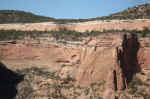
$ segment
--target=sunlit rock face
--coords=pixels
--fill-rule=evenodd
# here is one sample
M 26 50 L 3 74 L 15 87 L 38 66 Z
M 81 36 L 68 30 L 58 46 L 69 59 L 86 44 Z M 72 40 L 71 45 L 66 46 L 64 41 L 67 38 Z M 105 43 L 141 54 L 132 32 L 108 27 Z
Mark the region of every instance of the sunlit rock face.
M 149 55 L 150 57 L 149 50 L 149 36 L 142 38 L 132 34 L 126 33 L 107 33 L 109 34 L 104 34 L 94 37 L 83 38 L 83 41 L 78 42 L 72 41 L 68 43 L 62 43 L 54 42 L 48 43 L 48 40 L 36 44 L 34 40 L 29 41 L 31 42 L 23 41 L 16 41 L 16 43 L 4 42 L 0 43 L 0 53 L 3 58 L 3 62 L 9 69 L 14 70 L 24 70 L 36 67 L 41 68 L 45 68 L 47 72 L 55 72 L 62 80 L 57 82 L 53 79 L 42 78 L 42 76 L 37 73 L 34 78 L 34 71 L 23 71 L 22 72 L 27 74 L 32 75 L 31 79 L 25 76 L 26 81 L 18 85 L 18 90 L 22 90 L 28 86 L 29 81 L 32 79 L 35 79 L 30 83 L 34 85 L 31 91 L 36 90 L 35 94 L 36 93 L 44 93 L 44 92 L 48 93 L 48 90 L 44 90 L 38 91 L 37 88 L 41 88 L 41 86 L 37 85 L 38 80 L 40 80 L 43 88 L 45 88 L 43 83 L 54 84 L 58 83 L 59 85 L 72 84 L 76 86 L 81 86 L 87 88 L 94 83 L 104 83 L 100 88 L 99 86 L 99 91 L 101 95 L 104 99 L 108 99 L 110 96 L 113 99 L 117 98 L 121 99 L 118 95 L 119 92 L 128 88 L 128 83 L 132 81 L 133 77 L 137 73 L 142 71 L 148 73 L 150 68 L 149 65 Z M 72 77 L 77 80 L 74 82 L 67 81 L 68 77 Z M 82 95 L 78 99 L 87 99 L 88 96 Z M 51 90 L 53 94 L 57 90 Z M 63 93 L 67 94 L 69 92 L 63 91 Z M 36 69 L 35 72 L 41 72 Z M 22 93 L 19 94 L 24 95 L 24 90 Z M 70 92 L 74 91 L 72 88 Z M 77 90 L 82 92 L 84 90 Z M 27 86 L 22 86 L 26 84 Z
M 150 28 L 149 26 L 150 24 L 150 20 L 148 19 L 136 19 L 134 20 L 112 20 L 94 21 L 84 22 L 76 23 L 60 24 L 56 24 L 52 22 L 47 22 L 26 24 L 3 24 L 5 25 L 1 24 L 0 26 L 0 30 L 12 30 L 12 29 L 16 30 L 31 31 L 35 30 L 42 31 L 52 31 L 64 29 L 70 30 L 74 30 L 80 32 L 92 31 L 96 31 L 113 30 L 141 30 L 145 28 L 145 27 Z

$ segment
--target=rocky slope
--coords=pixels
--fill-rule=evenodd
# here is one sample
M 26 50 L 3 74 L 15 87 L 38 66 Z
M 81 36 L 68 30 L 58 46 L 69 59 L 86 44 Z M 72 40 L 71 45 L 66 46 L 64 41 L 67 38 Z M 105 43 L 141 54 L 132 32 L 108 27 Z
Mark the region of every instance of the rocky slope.
M 13 23 L 29 23 L 40 22 L 44 22 L 53 20 L 53 18 L 41 16 L 36 15 L 32 13 L 23 11 L 11 10 L 0 10 L 0 24 Z
M 41 23 L 27 24 L 0 24 L 0 30 L 14 30 L 31 31 L 35 31 L 33 30 L 42 31 L 56 31 L 65 29 L 70 30 L 81 32 L 94 31 L 117 30 L 143 30 L 145 27 L 148 28 L 150 27 L 150 20 L 148 19 L 139 19 L 137 20 L 112 20 L 108 21 L 110 20 L 98 21 L 93 21 L 77 23 L 61 24 L 56 24 L 52 22 Z
M 142 4 L 144 5 L 140 5 L 133 7 L 127 9 L 118 13 L 115 13 L 105 17 L 102 18 L 105 19 L 149 19 L 150 17 L 150 4 Z
M 18 94 L 17 99 L 24 99 L 24 97 L 29 97 L 29 99 L 49 99 L 48 98 L 61 99 L 63 96 L 67 99 L 72 99 L 75 97 L 78 99 L 87 99 L 88 97 L 92 97 L 95 99 L 99 97 L 103 97 L 105 99 L 110 99 L 110 97 L 113 99 L 117 98 L 122 99 L 129 99 L 136 98 L 136 94 L 140 97 L 147 97 L 143 99 L 148 99 L 150 90 L 149 83 L 150 85 L 149 78 L 150 71 L 149 62 L 149 36 L 142 38 L 137 36 L 133 34 L 127 33 L 123 35 L 123 33 L 119 33 L 113 34 L 109 34 L 104 34 L 99 36 L 93 37 L 84 38 L 83 42 L 68 42 L 70 41 L 62 42 L 56 42 L 55 40 L 52 42 L 48 40 L 40 43 L 37 41 L 31 40 L 30 42 L 24 41 L 16 41 L 16 43 L 10 42 L 1 42 L 0 47 L 1 56 L 3 56 L 3 63 L 10 69 L 16 71 L 21 74 L 25 74 L 24 81 L 18 85 Z M 25 88 L 29 89 L 29 93 L 26 94 Z M 134 90 L 137 88 L 143 90 L 142 94 L 140 90 Z M 49 88 L 51 85 L 54 89 Z M 137 84 L 139 86 L 133 86 Z

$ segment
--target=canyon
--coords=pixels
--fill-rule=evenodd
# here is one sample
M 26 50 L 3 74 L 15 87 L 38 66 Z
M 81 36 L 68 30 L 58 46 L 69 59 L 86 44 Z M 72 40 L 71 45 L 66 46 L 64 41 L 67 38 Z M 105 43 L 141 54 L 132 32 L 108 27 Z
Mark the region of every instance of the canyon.
M 50 17 L 39 16 L 29 12 L 13 10 L 1 10 L 0 13 L 0 99 L 150 99 L 150 27 L 150 4 L 144 4 L 130 8 L 129 8 L 121 12 L 115 13 L 108 16 L 86 19 L 57 19 Z
M 84 92 L 91 84 L 104 82 L 102 86 L 98 87 L 101 88 L 97 91 L 103 99 L 136 99 L 135 95 L 126 94 L 128 95 L 124 96 L 120 93 L 128 89 L 129 83 L 133 81 L 134 76 L 141 73 L 146 75 L 139 78 L 147 84 L 150 84 L 149 78 L 150 70 L 149 62 L 150 52 L 149 54 L 150 48 L 150 36 L 148 35 L 145 37 L 141 37 L 136 34 L 126 33 L 120 33 L 112 33 L 102 34 L 98 36 L 92 37 L 87 37 L 80 41 L 73 41 L 59 42 L 55 39 L 50 38 L 45 40 L 41 39 L 40 43 L 35 39 L 28 38 L 28 39 L 12 41 L 0 41 L 0 54 L 2 57 L 2 63 L 5 64 L 8 69 L 15 71 L 22 71 L 18 73 L 22 73 L 26 70 L 31 71 L 26 73 L 26 75 L 36 72 L 33 68 L 39 68 L 41 71 L 43 68 L 48 72 L 57 72 L 57 75 L 62 79 L 67 79 L 68 76 L 73 78 L 77 80 L 72 84 L 75 86 L 79 86 L 83 87 L 84 91 L 77 89 L 79 93 Z M 37 81 L 41 81 L 40 84 L 45 83 L 50 83 L 54 82 L 52 79 L 48 78 L 44 80 L 43 81 L 41 77 L 34 80 Z M 80 94 L 76 99 L 86 99 L 94 92 L 90 90 L 89 95 Z M 44 97 L 37 95 L 37 98 L 30 97 L 30 99 L 48 99 L 47 95 L 51 93 L 47 93 Z M 57 83 L 63 86 L 63 83 L 71 83 L 69 82 L 61 81 Z M 148 86 L 145 90 L 148 95 L 150 91 L 150 88 Z M 41 94 L 46 91 L 42 90 L 35 91 L 36 93 L 40 92 Z M 67 91 L 62 91 L 61 89 L 61 93 L 65 94 L 70 93 Z M 72 99 L 71 96 L 67 96 L 67 99 Z M 25 99 L 18 95 L 19 99 Z M 24 89 L 23 84 L 20 88 Z M 97 97 L 92 95 L 93 99 Z M 33 80 L 28 78 L 27 78 L 29 80 Z M 71 93 L 73 90 L 71 88 Z

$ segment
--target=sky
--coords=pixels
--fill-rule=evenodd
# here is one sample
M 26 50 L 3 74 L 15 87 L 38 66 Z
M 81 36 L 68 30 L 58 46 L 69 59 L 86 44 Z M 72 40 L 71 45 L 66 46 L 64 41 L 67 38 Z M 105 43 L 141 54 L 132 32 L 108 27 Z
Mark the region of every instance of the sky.
M 146 3 L 150 3 L 150 0 L 0 0 L 0 10 L 21 10 L 34 13 L 35 14 L 39 15 L 52 17 L 57 18 L 71 18 L 76 19 L 83 18 L 92 18 L 104 16 L 121 11 L 127 8 Z

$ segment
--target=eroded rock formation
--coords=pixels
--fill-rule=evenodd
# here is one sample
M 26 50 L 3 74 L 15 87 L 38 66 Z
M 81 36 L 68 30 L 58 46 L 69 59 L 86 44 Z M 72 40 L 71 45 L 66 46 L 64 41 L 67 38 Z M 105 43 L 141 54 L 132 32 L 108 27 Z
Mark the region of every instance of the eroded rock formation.
M 52 22 L 35 23 L 33 24 L 1 24 L 0 26 L 0 30 L 10 30 L 14 29 L 14 30 L 31 31 L 35 30 L 42 31 L 50 31 L 54 30 L 53 31 L 62 29 L 73 30 L 80 32 L 92 31 L 96 31 L 113 30 L 143 30 L 145 26 L 146 27 L 149 28 L 150 22 L 150 20 L 148 19 L 136 19 L 134 20 L 112 20 L 96 21 L 83 22 L 77 23 L 60 24 L 56 24 Z
M 147 71 L 150 69 L 149 64 L 149 55 L 150 57 L 149 50 L 149 37 L 143 38 L 138 38 L 136 35 L 127 33 L 123 35 L 123 37 L 121 33 L 119 34 L 105 34 L 95 37 L 87 38 L 82 42 L 78 43 L 70 42 L 65 44 L 56 42 L 43 44 L 34 43 L 30 42 L 24 43 L 16 41 L 15 43 L 4 43 L 0 45 L 0 51 L 2 56 L 4 57 L 3 62 L 11 69 L 15 70 L 19 69 L 22 70 L 28 68 L 35 67 L 39 67 L 46 68 L 50 72 L 57 72 L 61 79 L 65 79 L 69 76 L 73 77 L 77 80 L 73 85 L 79 85 L 84 87 L 88 89 L 91 84 L 96 83 L 105 82 L 102 87 L 102 89 L 100 88 L 100 92 L 104 99 L 110 99 L 110 97 L 113 99 L 120 98 L 119 93 L 123 90 L 128 88 L 128 82 L 132 81 L 133 75 L 138 72 L 146 70 Z M 87 99 L 87 96 L 83 95 L 81 99 Z M 94 97 L 92 90 L 90 88 L 91 95 Z M 60 83 L 62 84 L 69 83 L 65 81 Z

